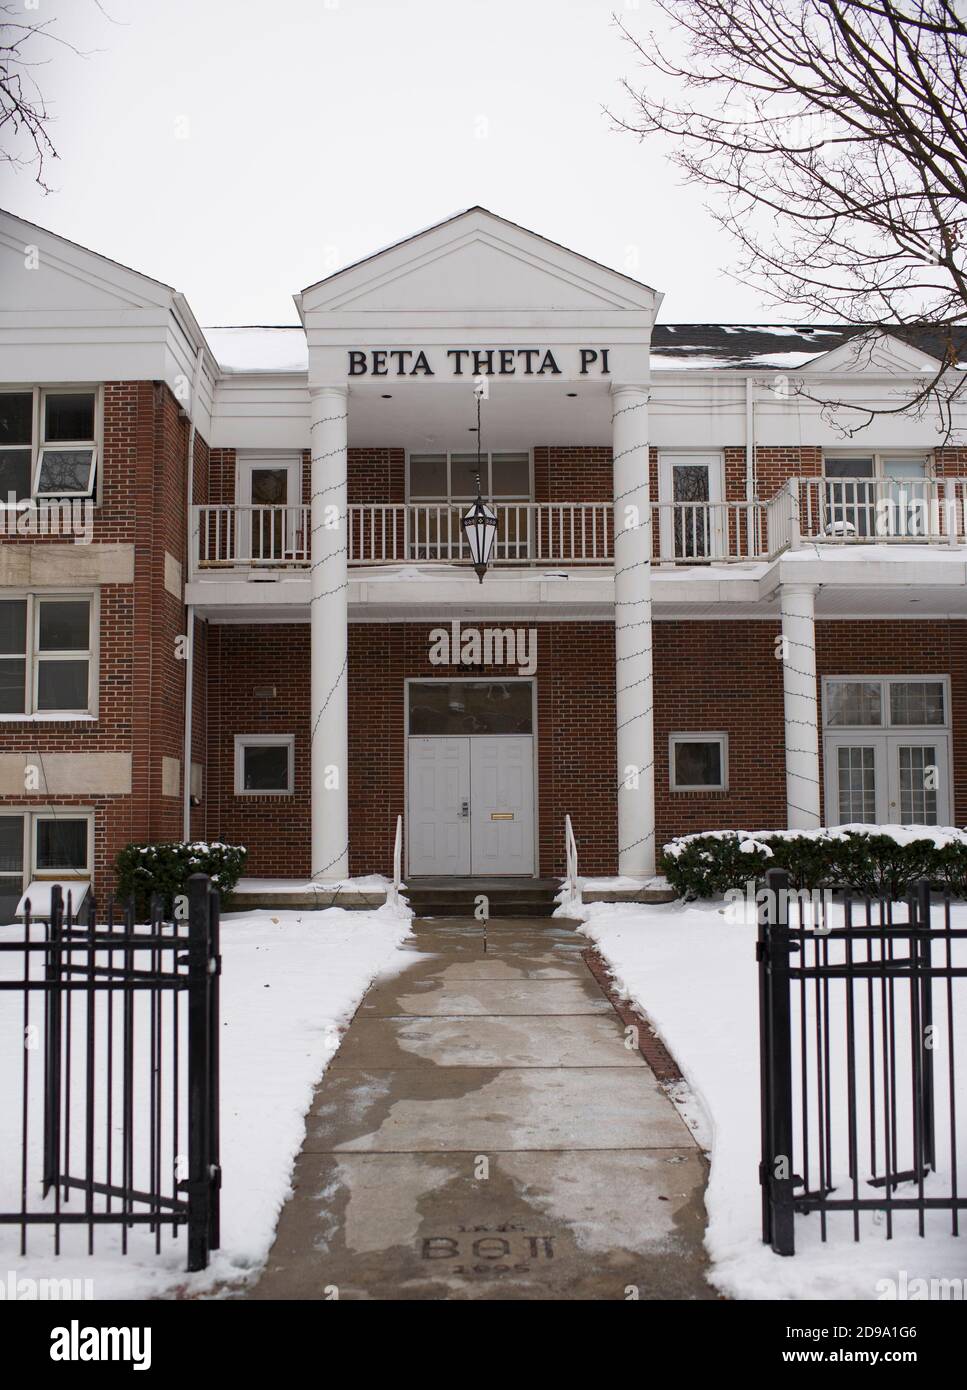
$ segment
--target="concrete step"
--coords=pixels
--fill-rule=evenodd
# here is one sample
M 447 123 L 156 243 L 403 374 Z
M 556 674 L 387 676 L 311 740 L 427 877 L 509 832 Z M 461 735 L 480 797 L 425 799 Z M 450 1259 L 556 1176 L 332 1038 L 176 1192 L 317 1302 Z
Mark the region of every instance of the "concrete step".
M 481 878 L 452 880 L 440 879 L 426 880 L 410 879 L 403 892 L 417 916 L 448 917 L 473 917 L 479 896 L 486 895 L 490 917 L 549 917 L 555 909 L 555 896 L 560 887 L 557 879 L 535 880 L 504 880 Z

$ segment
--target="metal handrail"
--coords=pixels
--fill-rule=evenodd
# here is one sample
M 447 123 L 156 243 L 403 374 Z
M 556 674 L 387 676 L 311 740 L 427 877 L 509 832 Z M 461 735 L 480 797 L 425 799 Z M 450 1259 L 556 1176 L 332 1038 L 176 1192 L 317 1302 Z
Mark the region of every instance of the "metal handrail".
M 578 852 L 570 815 L 566 813 L 565 820 L 566 902 L 580 901 L 580 892 L 578 882 Z
M 398 907 L 400 903 L 400 889 L 402 885 L 402 854 L 403 832 L 403 817 L 400 813 L 397 818 L 394 846 L 393 867 L 393 884 L 391 892 L 391 901 L 393 905 Z

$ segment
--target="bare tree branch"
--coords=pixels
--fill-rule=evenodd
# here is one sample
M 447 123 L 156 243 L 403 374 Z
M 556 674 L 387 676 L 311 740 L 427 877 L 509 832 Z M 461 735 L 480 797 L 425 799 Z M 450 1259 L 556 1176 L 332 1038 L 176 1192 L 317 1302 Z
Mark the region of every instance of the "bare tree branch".
M 0 161 L 18 169 L 32 169 L 35 180 L 45 193 L 50 191 L 45 176 L 47 161 L 59 158 L 50 131 L 53 118 L 37 79 L 36 70 L 48 64 L 51 45 L 64 48 L 79 57 L 89 57 L 91 52 L 79 49 L 56 30 L 56 18 L 24 23 L 23 16 L 29 12 L 15 3 L 1 3 L 0 8 Z M 116 23 L 104 8 L 101 0 L 92 1 L 105 20 Z
M 617 16 L 614 20 L 647 76 L 622 82 L 632 114 L 609 113 L 617 128 L 643 138 L 659 135 L 671 139 L 672 158 L 688 180 L 711 192 L 711 213 L 741 248 L 734 275 L 781 305 L 799 307 L 807 316 L 893 332 L 939 363 L 903 402 L 870 413 L 920 413 L 929 406 L 950 426 L 953 400 L 967 389 L 967 373 L 959 368 L 967 346 L 967 5 L 961 0 L 651 0 L 666 20 L 667 40 L 637 37 Z

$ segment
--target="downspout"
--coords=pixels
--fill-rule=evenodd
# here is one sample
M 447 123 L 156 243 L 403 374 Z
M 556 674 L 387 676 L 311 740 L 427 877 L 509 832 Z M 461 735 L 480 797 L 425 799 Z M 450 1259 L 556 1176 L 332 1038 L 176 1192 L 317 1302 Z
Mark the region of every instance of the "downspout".
M 194 605 L 186 604 L 187 622 L 185 662 L 186 662 L 182 791 L 183 841 L 188 842 L 191 838 L 191 785 L 193 721 Z M 193 475 L 196 432 L 196 405 L 201 375 L 204 349 L 200 346 L 197 350 L 189 406 L 189 419 L 190 423 L 187 452 L 186 581 L 191 581 L 193 566 Z
M 755 450 L 755 408 L 752 376 L 747 375 L 745 381 L 745 452 L 746 474 L 746 501 L 751 502 L 756 501 Z
M 752 375 L 745 375 L 745 492 L 747 506 L 747 527 L 746 531 L 750 553 L 749 558 L 757 558 L 762 546 L 760 519 L 756 494 L 755 439 L 755 407 Z

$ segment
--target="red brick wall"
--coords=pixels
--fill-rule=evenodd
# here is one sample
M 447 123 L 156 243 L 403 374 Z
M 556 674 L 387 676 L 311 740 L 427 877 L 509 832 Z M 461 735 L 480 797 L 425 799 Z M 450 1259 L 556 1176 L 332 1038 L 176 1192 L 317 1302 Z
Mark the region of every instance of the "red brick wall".
M 817 671 L 819 675 L 950 675 L 951 707 L 949 713 L 954 822 L 960 825 L 967 823 L 967 623 L 910 619 L 893 621 L 842 621 L 817 623 Z
M 307 878 L 309 871 L 310 833 L 309 763 L 309 625 L 304 623 L 263 625 L 209 625 L 207 641 L 207 778 L 204 808 L 205 835 L 209 839 L 244 845 L 249 849 L 246 876 Z M 295 734 L 295 793 L 293 797 L 234 796 L 234 735 L 253 733 Z M 255 693 L 274 686 L 274 697 Z
M 348 483 L 350 504 L 372 503 L 402 503 L 405 499 L 405 451 L 401 448 L 350 448 L 348 452 Z M 196 486 L 196 501 L 231 505 L 235 500 L 237 449 L 211 449 L 206 491 Z M 309 450 L 302 450 L 302 503 L 309 504 L 311 492 L 311 454 Z
M 309 628 L 305 625 L 211 627 L 208 658 L 209 784 L 206 806 L 206 835 L 246 844 L 251 852 L 246 872 L 256 876 L 303 876 L 309 872 L 310 819 L 308 742 Z M 564 814 L 570 812 L 582 847 L 582 862 L 589 872 L 608 872 L 616 855 L 616 811 L 601 789 L 615 787 L 613 629 L 609 623 L 538 624 L 538 669 L 539 852 L 541 872 L 562 872 Z M 428 660 L 430 624 L 351 624 L 349 630 L 350 724 L 349 805 L 352 873 L 391 872 L 396 816 L 404 811 L 404 679 L 442 675 Z M 253 732 L 296 733 L 296 795 L 288 799 L 234 797 L 234 734 Z M 278 688 L 275 701 L 254 700 L 254 687 L 273 684 Z
M 782 670 L 774 655 L 779 625 L 771 620 L 658 622 L 654 628 L 656 807 L 658 845 L 677 834 L 706 829 L 783 827 L 786 822 Z M 308 625 L 214 627 L 210 630 L 208 835 L 248 844 L 251 874 L 304 876 L 309 870 Z M 562 830 L 565 812 L 571 814 L 585 872 L 614 873 L 617 850 L 613 627 L 606 623 L 538 623 L 538 868 L 543 875 L 563 873 Z M 404 812 L 404 679 L 442 675 L 428 660 L 428 624 L 350 624 L 349 805 L 352 873 L 390 872 L 396 816 Z M 865 673 L 951 674 L 954 724 L 953 765 L 958 820 L 967 819 L 967 723 L 958 717 L 967 706 L 967 626 L 943 622 L 820 622 L 817 626 L 818 676 Z M 261 731 L 296 733 L 296 795 L 292 799 L 233 797 L 234 733 Z M 667 739 L 672 732 L 722 732 L 729 734 L 729 788 L 728 792 L 670 792 Z M 253 699 L 255 685 L 277 685 L 275 701 Z
M 707 621 L 657 622 L 654 628 L 656 832 L 659 847 L 674 835 L 706 829 L 775 827 L 785 826 L 784 743 L 782 672 L 774 656 L 774 641 L 780 626 L 769 621 Z M 668 738 L 672 732 L 724 732 L 729 735 L 729 791 L 673 792 L 669 791 Z
M 164 586 L 164 551 L 186 566 L 186 460 L 189 423 L 166 384 L 155 382 L 112 382 L 104 386 L 104 434 L 100 502 L 94 513 L 93 542 L 134 545 L 135 583 L 100 585 L 99 696 L 97 720 L 0 724 L 0 753 L 127 752 L 132 753 L 132 795 L 105 797 L 78 796 L 52 798 L 36 794 L 2 798 L 4 804 L 40 808 L 53 804 L 95 808 L 95 890 L 102 896 L 113 888 L 112 862 L 119 848 L 130 839 L 181 837 L 181 798 L 161 796 L 161 756 L 182 758 L 185 665 L 176 655 L 176 639 L 184 630 L 184 607 Z M 207 445 L 197 435 L 194 462 L 196 485 L 208 472 Z M 25 537 L 4 539 L 3 544 L 50 543 Z
M 611 446 L 572 447 L 558 446 L 537 446 L 534 450 L 534 501 L 610 501 L 613 496 L 613 476 Z

